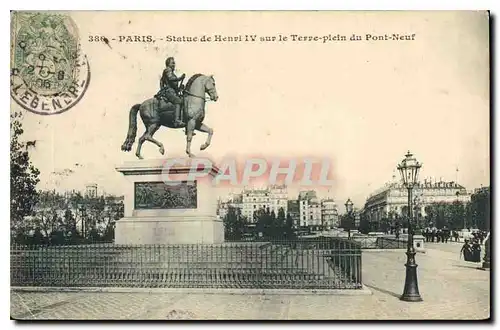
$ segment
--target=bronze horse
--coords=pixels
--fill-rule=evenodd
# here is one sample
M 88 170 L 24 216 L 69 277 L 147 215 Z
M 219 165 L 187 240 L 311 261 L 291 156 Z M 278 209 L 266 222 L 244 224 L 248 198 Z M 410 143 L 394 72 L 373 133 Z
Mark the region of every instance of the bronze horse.
M 196 74 L 190 78 L 183 93 L 183 110 L 182 108 L 184 126 L 178 127 L 174 127 L 174 106 L 170 103 L 153 97 L 144 101 L 143 103 L 132 106 L 129 116 L 129 127 L 127 136 L 121 148 L 122 151 L 130 151 L 135 140 L 137 132 L 137 113 L 139 112 L 146 129 L 145 133 L 139 138 L 136 155 L 140 159 L 142 159 L 141 152 L 142 144 L 146 141 L 150 141 L 159 147 L 159 152 L 163 155 L 165 151 L 163 144 L 152 137 L 161 126 L 172 128 L 186 128 L 186 152 L 190 157 L 194 157 L 190 150 L 193 133 L 195 129 L 202 132 L 209 133 L 204 144 L 200 146 L 200 150 L 206 149 L 210 144 L 213 133 L 213 129 L 203 123 L 205 115 L 206 92 L 212 101 L 217 101 L 218 97 L 213 76 L 209 76 L 200 74 Z

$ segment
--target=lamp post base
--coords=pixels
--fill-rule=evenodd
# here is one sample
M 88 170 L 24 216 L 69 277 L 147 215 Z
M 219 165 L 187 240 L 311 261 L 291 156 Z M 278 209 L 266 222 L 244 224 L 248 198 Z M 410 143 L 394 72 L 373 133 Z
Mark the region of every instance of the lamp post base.
M 490 269 L 490 263 L 489 261 L 487 262 L 483 262 L 482 265 L 481 269 L 486 270 L 486 269 Z
M 415 295 L 409 295 L 403 294 L 400 298 L 400 300 L 410 302 L 419 302 L 423 301 L 423 300 L 419 294 Z
M 418 302 L 423 301 L 420 295 L 418 286 L 417 269 L 417 265 L 414 259 L 416 252 L 412 250 L 406 252 L 408 259 L 406 265 L 405 263 L 406 269 L 406 276 L 405 280 L 404 291 L 399 300 L 405 301 L 412 302 Z

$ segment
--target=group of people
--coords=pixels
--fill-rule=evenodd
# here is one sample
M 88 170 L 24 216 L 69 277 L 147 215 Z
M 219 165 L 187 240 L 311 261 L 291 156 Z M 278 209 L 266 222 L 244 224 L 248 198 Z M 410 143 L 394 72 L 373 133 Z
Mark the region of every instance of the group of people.
M 476 240 L 479 241 L 480 244 L 483 244 L 484 242 L 484 241 L 488 235 L 488 232 L 479 230 L 481 231 L 472 232 L 471 234 L 472 236 L 472 240 Z
M 458 230 L 451 230 L 445 226 L 439 229 L 435 227 L 425 227 L 422 233 L 426 240 L 426 242 L 439 242 L 446 243 L 450 241 L 458 242 L 461 236 L 465 239 L 469 240 L 469 242 L 473 240 L 477 240 L 481 246 L 488 233 L 480 230 L 472 232 L 470 230 L 464 234 L 460 235 Z
M 438 242 L 447 243 L 449 239 L 451 241 L 452 237 L 454 238 L 456 243 L 458 240 L 458 232 L 456 231 L 452 231 L 445 226 L 444 227 L 439 229 L 435 227 L 426 227 L 422 232 L 422 234 L 425 238 L 426 242 Z
M 463 256 L 465 261 L 474 262 L 481 262 L 481 245 L 479 239 L 475 238 L 470 241 L 469 239 L 465 239 L 464 243 L 460 251 L 460 256 L 464 255 Z

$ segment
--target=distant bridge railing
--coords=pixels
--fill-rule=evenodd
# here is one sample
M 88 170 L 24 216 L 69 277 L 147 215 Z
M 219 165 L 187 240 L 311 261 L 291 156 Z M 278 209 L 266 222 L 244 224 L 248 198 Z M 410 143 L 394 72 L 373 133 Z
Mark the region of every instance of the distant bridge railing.
M 405 249 L 407 246 L 407 240 L 398 239 L 390 237 L 370 236 L 355 236 L 350 239 L 359 244 L 361 249 Z
M 137 287 L 160 288 L 239 288 L 328 289 L 361 289 L 361 249 L 358 243 L 338 238 L 319 238 L 264 242 L 230 242 L 219 244 L 173 245 L 133 245 L 97 244 L 54 246 L 31 246 L 11 245 L 11 286 L 94 287 Z

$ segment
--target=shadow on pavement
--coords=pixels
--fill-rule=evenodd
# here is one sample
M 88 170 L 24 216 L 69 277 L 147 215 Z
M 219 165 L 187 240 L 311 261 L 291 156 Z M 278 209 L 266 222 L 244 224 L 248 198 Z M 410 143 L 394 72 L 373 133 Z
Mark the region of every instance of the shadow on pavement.
M 481 266 L 480 264 L 478 265 L 464 265 L 454 264 L 453 266 L 462 268 L 477 269 L 481 270 Z
M 395 293 L 391 291 L 386 290 L 381 288 L 376 287 L 372 285 L 369 285 L 365 283 L 364 285 L 367 287 L 385 294 L 387 294 L 397 298 L 400 298 L 401 294 Z

